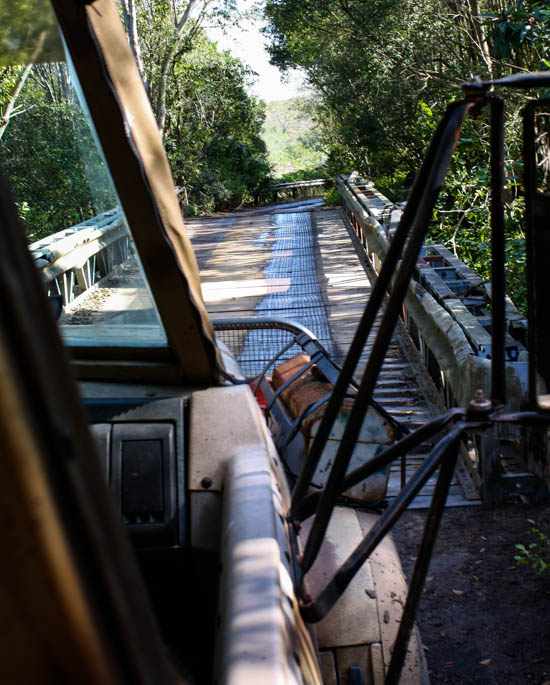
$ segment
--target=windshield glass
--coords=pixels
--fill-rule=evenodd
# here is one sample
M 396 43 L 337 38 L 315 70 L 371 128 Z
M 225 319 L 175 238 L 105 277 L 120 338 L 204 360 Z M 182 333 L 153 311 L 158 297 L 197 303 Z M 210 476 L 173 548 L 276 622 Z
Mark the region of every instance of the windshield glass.
M 30 250 L 58 318 L 60 329 L 67 344 L 91 346 L 166 346 L 166 336 L 148 286 L 123 212 L 121 208 L 74 71 L 64 49 L 49 2 L 36 1 L 28 3 L 13 2 L 0 33 L 0 165 L 10 182 Z

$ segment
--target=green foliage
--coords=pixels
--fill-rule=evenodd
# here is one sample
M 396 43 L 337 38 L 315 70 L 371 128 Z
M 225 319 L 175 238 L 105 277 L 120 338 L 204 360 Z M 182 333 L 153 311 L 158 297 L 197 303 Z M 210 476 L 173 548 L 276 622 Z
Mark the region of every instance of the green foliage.
M 525 544 L 523 543 L 516 544 L 514 548 L 520 552 L 513 557 L 519 565 L 529 566 L 539 574 L 540 574 L 550 569 L 550 538 L 543 532 L 535 526 L 535 521 L 529 520 L 533 525 L 529 531 L 531 539 L 534 538 L 534 541 Z
M 36 239 L 80 222 L 115 205 L 116 201 L 109 185 L 103 163 L 98 154 L 83 114 L 75 102 L 68 100 L 54 101 L 46 99 L 44 93 L 32 78 L 26 85 L 22 97 L 26 110 L 9 124 L 0 145 L 0 164 L 8 177 L 18 205 L 21 220 L 29 237 Z
M 202 35 L 196 40 L 194 48 L 181 56 L 175 65 L 173 82 L 167 96 L 167 118 L 165 134 L 165 144 L 176 185 L 185 187 L 190 203 L 200 211 L 225 210 L 240 206 L 267 192 L 269 167 L 265 145 L 261 137 L 261 128 L 264 117 L 264 105 L 255 98 L 247 94 L 245 86 L 251 74 L 241 63 L 226 52 L 221 53 Z
M 198 31 L 193 46 L 175 58 L 166 97 L 167 115 L 164 133 L 166 147 L 176 185 L 185 187 L 190 212 L 194 213 L 232 208 L 268 195 L 270 170 L 261 130 L 264 117 L 264 105 L 245 91 L 251 72 L 227 53 L 219 53 L 203 34 Z M 86 121 L 69 86 L 66 68 L 58 64 L 38 64 L 33 67 L 17 101 L 16 115 L 11 118 L 0 142 L 0 163 L 10 179 L 26 232 L 35 239 L 78 223 L 117 204 L 106 180 L 106 171 L 90 135 Z M 22 67 L 0 67 L 0 113 L 9 101 Z
M 321 125 L 323 147 L 328 151 L 326 166 L 334 174 L 357 169 L 395 202 L 405 200 L 435 125 L 450 100 L 457 98 L 459 84 L 473 73 L 485 78 L 497 78 L 515 71 L 550 69 L 550 8 L 546 0 L 419 0 L 412 4 L 394 0 L 349 0 L 336 4 L 330 0 L 267 0 L 265 13 L 272 62 L 284 69 L 302 67 L 319 100 L 316 116 Z M 430 234 L 431 241 L 444 242 L 484 278 L 490 277 L 488 159 L 489 142 L 486 123 L 466 121 L 463 142 L 459 144 L 452 171 L 443 190 Z M 521 153 L 517 141 L 520 131 L 518 112 L 526 100 L 520 96 L 507 96 L 507 115 L 513 122 L 506 134 L 507 167 L 506 220 L 508 290 L 520 310 L 525 308 L 525 250 L 521 219 L 523 200 L 519 186 L 521 179 Z
M 0 66 L 17 66 L 28 63 L 31 56 L 39 45 L 42 59 L 53 61 L 62 58 L 62 50 L 54 15 L 51 5 L 40 0 L 0 0 L 0 15 L 3 19 L 0 23 Z
M 340 194 L 336 188 L 331 188 L 323 194 L 323 199 L 326 205 L 337 206 L 342 205 L 342 198 Z
M 406 200 L 408 196 L 410 187 L 410 175 L 406 172 L 400 172 L 398 171 L 393 174 L 381 175 L 374 178 L 373 181 L 376 188 L 393 202 L 397 204 Z
M 194 48 L 196 39 L 201 35 L 201 28 L 206 22 L 211 26 L 216 25 L 221 26 L 238 20 L 240 14 L 237 10 L 235 0 L 119 0 L 122 15 L 128 34 L 129 42 L 148 93 L 161 135 L 164 135 L 168 106 L 169 92 L 173 86 L 176 66 L 181 56 Z
M 305 173 L 314 172 L 324 164 L 327 157 L 322 144 L 320 127 L 315 118 L 315 103 L 310 99 L 303 97 L 299 97 L 280 102 L 275 101 L 267 104 L 266 111 L 266 116 L 262 131 L 262 136 L 266 144 L 270 163 L 272 167 L 274 176 L 287 179 L 287 175 L 298 171 Z M 303 180 L 316 176 L 301 176 L 291 180 Z
M 545 69 L 550 68 L 548 51 L 550 44 L 550 9 L 547 1 L 519 0 L 507 7 L 505 11 L 499 14 L 487 12 L 485 16 L 490 31 L 493 55 L 498 59 L 506 59 L 516 64 L 529 63 L 532 68 Z
M 482 120 L 467 120 L 464 125 L 464 134 L 460 141 L 453 159 L 452 168 L 444 184 L 429 234 L 429 241 L 436 243 L 443 243 L 485 280 L 491 280 L 490 190 L 488 184 L 490 173 L 488 153 L 489 147 L 489 132 L 487 123 Z M 520 192 L 519 180 L 522 164 L 513 160 L 519 156 L 517 121 L 509 132 L 510 153 L 505 168 L 506 187 L 505 202 L 506 269 L 507 289 L 519 310 L 526 313 L 525 244 L 522 223 L 524 199 Z
M 267 0 L 266 11 L 269 24 L 266 32 L 271 41 L 270 50 L 273 62 L 283 68 L 300 67 L 306 70 L 310 84 L 320 94 L 320 104 L 315 115 L 323 130 L 324 146 L 328 151 L 328 167 L 339 172 L 355 168 L 372 176 L 392 173 L 396 167 L 407 165 L 412 172 L 421 158 L 422 142 L 416 128 L 425 115 L 416 104 L 422 84 L 407 74 L 407 63 L 421 55 L 426 33 L 425 19 L 411 12 L 406 4 L 392 0 L 377 0 L 367 3 L 360 0 L 353 0 L 336 6 L 329 0 L 304 2 L 300 0 Z

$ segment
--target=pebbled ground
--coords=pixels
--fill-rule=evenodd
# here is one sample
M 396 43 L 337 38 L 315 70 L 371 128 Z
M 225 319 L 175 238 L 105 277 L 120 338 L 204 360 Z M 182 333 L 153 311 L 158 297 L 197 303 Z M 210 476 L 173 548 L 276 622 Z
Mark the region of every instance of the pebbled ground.
M 550 569 L 539 576 L 527 566 L 519 566 L 514 559 L 516 544 L 540 543 L 539 536 L 528 531 L 533 527 L 550 536 L 550 506 L 518 504 L 490 510 L 479 507 L 452 508 L 445 511 L 417 620 L 426 655 L 432 683 L 440 683 L 493 685 L 533 683 L 550 685 Z M 417 510 L 406 512 L 393 533 L 406 575 L 410 578 L 426 512 Z

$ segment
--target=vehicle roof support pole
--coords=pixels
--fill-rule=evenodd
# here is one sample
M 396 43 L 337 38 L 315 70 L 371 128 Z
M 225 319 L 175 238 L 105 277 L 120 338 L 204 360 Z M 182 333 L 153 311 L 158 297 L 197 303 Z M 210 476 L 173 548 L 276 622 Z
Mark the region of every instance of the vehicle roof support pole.
M 330 473 L 325 487 L 322 493 L 315 519 L 304 550 L 302 569 L 303 574 L 307 573 L 317 556 L 341 488 L 375 385 L 397 322 L 428 226 L 433 214 L 433 210 L 441 189 L 451 157 L 456 145 L 459 129 L 465 115 L 473 106 L 473 102 L 461 101 L 450 106 L 451 113 L 446 122 L 441 137 L 441 141 L 433 160 L 426 185 L 419 201 L 402 261 L 393 283 L 391 293 L 356 397 Z
M 422 165 L 416 178 L 408 201 L 375 283 L 334 387 L 333 392 L 295 486 L 292 496 L 292 514 L 296 511 L 306 494 L 323 450 L 343 400 L 353 379 L 353 374 L 370 332 L 377 314 L 385 297 L 412 226 L 440 145 L 449 119 L 457 104 L 453 103 L 446 111 L 434 134 Z
M 505 343 L 506 321 L 505 298 L 505 243 L 504 220 L 504 186 L 505 182 L 504 167 L 504 101 L 499 98 L 490 98 L 491 142 L 491 254 L 492 258 L 491 275 L 492 326 L 491 331 L 493 344 L 492 349 L 491 378 L 491 398 L 496 405 L 504 405 L 506 400 L 505 373 Z

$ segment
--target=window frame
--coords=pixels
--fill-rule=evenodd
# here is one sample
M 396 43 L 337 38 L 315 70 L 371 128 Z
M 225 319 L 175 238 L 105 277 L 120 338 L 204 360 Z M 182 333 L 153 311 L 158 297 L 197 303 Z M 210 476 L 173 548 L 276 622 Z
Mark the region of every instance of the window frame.
M 82 379 L 155 379 L 159 377 L 202 385 L 219 383 L 222 364 L 213 329 L 202 298 L 197 262 L 185 230 L 168 163 L 153 113 L 114 3 L 110 0 L 96 0 L 92 3 L 80 3 L 73 0 L 52 0 L 52 5 L 76 72 L 140 260 L 168 339 L 168 348 L 138 346 L 134 347 L 70 346 L 69 351 L 75 362 L 78 377 Z

